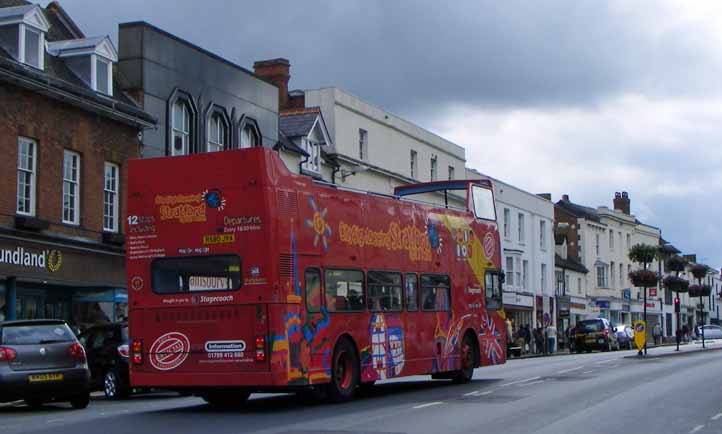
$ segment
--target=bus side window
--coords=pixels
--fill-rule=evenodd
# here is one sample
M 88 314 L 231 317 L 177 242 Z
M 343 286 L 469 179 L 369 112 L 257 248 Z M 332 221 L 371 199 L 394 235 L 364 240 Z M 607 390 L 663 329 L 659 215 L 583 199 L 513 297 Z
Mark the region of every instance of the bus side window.
M 320 312 L 321 306 L 321 279 L 320 270 L 316 268 L 307 268 L 305 271 L 305 284 L 306 306 L 308 312 L 313 313 Z
M 486 308 L 492 310 L 497 310 L 501 308 L 502 302 L 502 291 L 499 276 L 496 272 L 487 272 L 485 275 L 485 288 Z
M 401 273 L 388 272 L 384 271 L 368 271 L 367 275 L 368 299 L 368 309 L 371 311 L 402 311 L 402 277 Z
M 418 278 L 416 274 L 406 274 L 405 279 L 405 297 L 406 309 L 410 312 L 414 311 L 418 311 Z
M 445 275 L 425 275 L 421 274 L 421 285 L 422 307 L 423 311 L 448 311 L 450 307 L 450 285 L 449 276 Z
M 325 287 L 326 307 L 329 312 L 363 311 L 365 307 L 364 298 L 364 272 L 357 270 L 349 270 L 325 269 Z

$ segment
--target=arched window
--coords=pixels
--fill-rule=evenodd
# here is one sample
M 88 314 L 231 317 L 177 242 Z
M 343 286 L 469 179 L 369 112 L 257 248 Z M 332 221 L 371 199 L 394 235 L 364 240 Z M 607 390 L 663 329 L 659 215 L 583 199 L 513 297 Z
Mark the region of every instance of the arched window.
M 207 152 L 216 152 L 221 151 L 227 148 L 228 142 L 227 126 L 222 114 L 220 111 L 212 112 L 208 125 Z
M 187 101 L 179 98 L 173 103 L 172 110 L 172 130 L 171 153 L 172 156 L 181 155 L 187 155 L 189 152 L 191 132 L 191 111 Z
M 239 123 L 239 136 L 238 145 L 240 149 L 261 146 L 262 144 L 260 131 L 257 122 L 253 119 L 249 117 L 243 116 Z
M 241 133 L 240 148 L 250 148 L 258 146 L 259 140 L 257 133 L 255 129 L 252 125 L 248 124 L 242 128 Z

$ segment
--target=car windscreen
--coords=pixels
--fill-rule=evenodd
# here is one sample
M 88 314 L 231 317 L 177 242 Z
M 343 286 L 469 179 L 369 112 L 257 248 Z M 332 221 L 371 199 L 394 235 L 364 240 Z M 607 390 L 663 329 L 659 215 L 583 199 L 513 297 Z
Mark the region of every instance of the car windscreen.
M 160 294 L 168 294 L 186 292 L 229 291 L 239 289 L 241 285 L 241 260 L 238 255 L 227 254 L 223 255 L 217 255 L 186 257 L 162 258 L 154 260 L 151 265 L 152 287 L 154 292 Z
M 577 326 L 577 330 L 581 332 L 598 332 L 602 330 L 603 326 L 602 321 L 596 320 L 586 320 L 578 323 Z
M 75 341 L 75 336 L 66 324 L 44 324 L 42 325 L 30 325 L 4 326 L 0 338 L 0 343 L 6 345 L 33 345 Z

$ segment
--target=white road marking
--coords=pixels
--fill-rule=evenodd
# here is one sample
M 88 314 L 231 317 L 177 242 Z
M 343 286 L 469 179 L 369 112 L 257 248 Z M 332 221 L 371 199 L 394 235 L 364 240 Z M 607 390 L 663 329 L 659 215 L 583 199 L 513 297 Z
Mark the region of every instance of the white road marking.
M 689 434 L 693 434 L 699 431 L 704 428 L 704 425 L 696 425 L 690 432 L 689 430 Z
M 720 418 L 721 416 L 722 418 L 722 413 L 719 413 L 711 417 L 711 420 L 716 420 Z
M 583 374 L 589 374 L 595 372 L 592 370 L 587 370 L 589 371 L 584 371 Z
M 540 376 L 535 376 L 537 377 L 527 378 L 529 379 L 520 380 L 504 384 L 503 384 L 498 387 L 505 387 L 520 383 L 537 380 L 541 378 Z
M 608 363 L 614 361 L 616 361 L 616 358 L 612 358 L 614 359 L 608 359 L 600 361 L 594 362 L 594 364 L 601 364 Z
M 51 419 L 46 421 L 47 424 L 49 424 L 63 421 L 62 417 L 61 419 Z
M 443 403 L 439 401 L 435 402 L 432 402 L 424 404 L 418 405 L 411 408 L 415 409 L 419 409 L 423 408 L 438 405 Z
M 481 392 L 477 391 L 473 391 L 473 392 L 466 393 L 462 396 L 472 396 L 477 395 Z
M 557 372 L 560 374 L 562 374 L 566 373 L 571 372 L 582 369 L 584 367 L 583 365 L 578 367 L 562 370 Z
M 542 383 L 545 381 L 543 380 L 539 380 L 539 381 L 528 382 L 526 383 L 520 384 L 516 387 L 523 387 L 532 385 Z
M 492 393 L 494 391 L 487 391 L 480 393 L 480 395 L 488 395 Z

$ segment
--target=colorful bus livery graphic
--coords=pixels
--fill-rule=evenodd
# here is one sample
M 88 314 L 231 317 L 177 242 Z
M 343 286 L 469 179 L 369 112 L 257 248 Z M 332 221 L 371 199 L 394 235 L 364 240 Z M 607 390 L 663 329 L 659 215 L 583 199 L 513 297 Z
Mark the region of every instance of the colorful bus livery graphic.
M 504 329 L 500 313 L 486 306 L 501 307 L 500 268 L 499 239 L 490 180 L 446 181 L 398 187 L 392 196 L 353 191 L 290 173 L 274 151 L 259 148 L 178 157 L 137 160 L 129 163 L 128 214 L 153 220 L 153 233 L 127 232 L 127 244 L 164 255 L 129 255 L 127 261 L 130 292 L 131 380 L 134 387 L 153 387 L 188 390 L 215 404 L 240 399 L 255 391 L 287 391 L 315 389 L 334 402 L 352 398 L 358 386 L 379 380 L 424 374 L 466 383 L 476 367 L 505 362 Z M 443 199 L 449 190 L 466 197 L 466 205 L 458 208 L 418 200 L 416 194 Z M 244 351 L 219 352 L 207 342 L 244 342 Z

